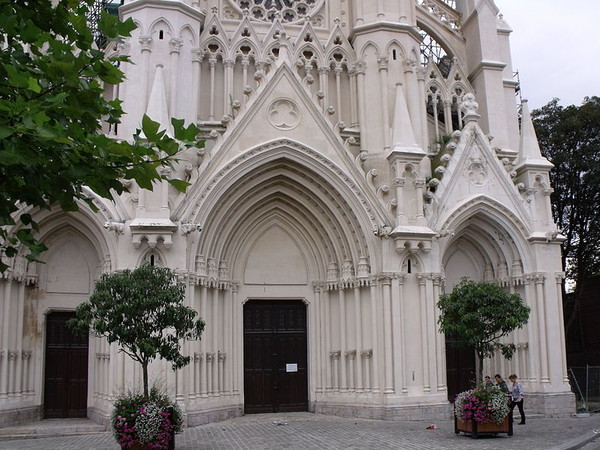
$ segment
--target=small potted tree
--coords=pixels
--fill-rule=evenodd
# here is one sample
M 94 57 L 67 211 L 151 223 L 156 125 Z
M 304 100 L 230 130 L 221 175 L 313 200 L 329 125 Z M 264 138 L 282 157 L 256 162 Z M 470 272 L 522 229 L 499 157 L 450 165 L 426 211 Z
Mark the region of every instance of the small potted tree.
M 483 362 L 485 357 L 491 357 L 496 350 L 500 350 L 504 358 L 511 359 L 515 350 L 515 345 L 498 342 L 501 338 L 516 329 L 523 327 L 528 321 L 530 309 L 516 292 L 512 294 L 496 284 L 472 281 L 464 279 L 448 294 L 441 296 L 437 304 L 440 311 L 438 322 L 441 332 L 452 335 L 456 346 L 475 350 L 477 357 L 477 384 L 474 389 L 460 393 L 455 400 L 455 432 L 463 431 L 475 437 L 485 432 L 492 433 L 505 432 L 512 436 L 512 422 L 509 417 L 508 398 L 499 388 L 484 386 L 483 381 Z
M 198 340 L 206 324 L 196 316 L 196 311 L 184 305 L 185 287 L 183 283 L 178 282 L 176 273 L 170 269 L 145 265 L 135 269 L 103 275 L 96 285 L 90 300 L 80 305 L 76 311 L 76 316 L 69 324 L 73 330 L 91 330 L 93 334 L 105 337 L 109 343 L 117 342 L 120 350 L 142 365 L 143 392 L 130 392 L 117 398 L 111 422 L 116 439 L 122 448 L 140 449 L 144 448 L 161 449 L 174 448 L 174 433 L 181 430 L 182 416 L 179 407 L 156 388 L 149 389 L 148 368 L 151 361 L 159 357 L 172 363 L 173 370 L 183 367 L 192 359 L 181 354 L 180 344 L 182 340 Z

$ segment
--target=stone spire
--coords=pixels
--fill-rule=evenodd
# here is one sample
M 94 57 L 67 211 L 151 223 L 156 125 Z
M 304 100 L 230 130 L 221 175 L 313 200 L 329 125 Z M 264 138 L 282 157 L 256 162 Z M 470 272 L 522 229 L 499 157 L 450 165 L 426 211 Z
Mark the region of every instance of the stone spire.
M 418 146 L 410 116 L 402 87 L 402 83 L 396 83 L 396 99 L 392 127 L 392 154 L 396 153 L 407 154 L 414 154 L 420 160 L 426 153 Z
M 160 124 L 159 130 L 166 130 L 168 135 L 172 136 L 173 134 L 168 108 L 163 73 L 163 65 L 159 63 L 156 67 L 155 75 L 147 106 L 146 115 Z
M 517 169 L 518 169 L 524 166 L 534 166 L 540 168 L 550 168 L 554 166 L 546 158 L 542 156 L 530 113 L 527 100 L 522 100 L 522 107 L 521 128 L 519 156 L 517 164 Z

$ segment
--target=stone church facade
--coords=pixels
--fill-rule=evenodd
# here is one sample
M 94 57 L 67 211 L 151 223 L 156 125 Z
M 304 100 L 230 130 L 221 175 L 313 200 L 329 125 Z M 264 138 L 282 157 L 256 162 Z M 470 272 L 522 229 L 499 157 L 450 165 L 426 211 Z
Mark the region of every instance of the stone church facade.
M 42 211 L 35 216 L 48 249 L 43 264 L 28 264 L 18 256 L 1 279 L 0 423 L 13 423 L 31 418 L 85 416 L 106 422 L 114 396 L 140 380 L 140 369 L 114 346 L 96 337 L 72 340 L 64 330 L 64 322 L 80 302 L 87 300 L 99 275 L 147 263 L 175 268 L 188 288 L 186 301 L 208 323 L 202 340 L 182 345 L 193 362 L 175 373 L 162 360 L 154 363 L 151 377 L 166 386 L 182 406 L 189 426 L 248 413 L 302 410 L 374 418 L 398 419 L 450 417 L 449 397 L 470 382 L 475 355 L 454 350 L 438 331 L 436 301 L 463 277 L 494 282 L 522 296 L 533 311 L 528 325 L 507 337 L 518 349 L 510 362 L 499 355 L 485 362 L 486 374 L 517 372 L 526 387 L 528 411 L 549 415 L 568 415 L 575 410 L 566 369 L 561 297 L 560 237 L 550 213 L 549 163 L 541 155 L 525 101 L 519 116 L 509 46 L 509 28 L 492 0 L 125 0 L 119 14 L 138 23 L 133 37 L 107 51 L 130 56 L 134 63 L 122 66 L 128 80 L 119 86 L 106 86 L 106 96 L 122 99 L 127 115 L 118 128 L 106 128 L 107 134 L 124 139 L 132 135 L 145 112 L 168 130 L 171 117 L 198 123 L 207 142 L 203 149 L 186 150 L 167 175 L 191 182 L 185 195 L 162 183 L 149 192 L 130 185 L 130 192 L 111 201 L 95 197 L 98 213 L 82 205 L 80 212 Z

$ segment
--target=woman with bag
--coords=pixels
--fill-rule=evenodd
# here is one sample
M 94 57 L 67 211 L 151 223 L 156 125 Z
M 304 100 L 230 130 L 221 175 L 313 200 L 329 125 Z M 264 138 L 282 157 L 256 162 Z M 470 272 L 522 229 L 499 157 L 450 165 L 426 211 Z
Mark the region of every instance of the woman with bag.
M 517 374 L 510 374 L 509 379 L 512 383 L 511 397 L 510 408 L 511 414 L 513 410 L 516 405 L 518 407 L 521 418 L 520 425 L 525 425 L 525 416 L 523 406 L 524 401 L 523 398 L 524 394 L 523 389 L 521 383 L 517 382 Z

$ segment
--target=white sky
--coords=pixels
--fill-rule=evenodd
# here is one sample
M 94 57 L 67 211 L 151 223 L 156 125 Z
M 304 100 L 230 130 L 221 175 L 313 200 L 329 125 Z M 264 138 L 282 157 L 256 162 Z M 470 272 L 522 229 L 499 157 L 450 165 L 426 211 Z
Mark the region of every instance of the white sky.
M 555 97 L 559 98 L 562 106 L 581 104 L 585 96 L 600 96 L 600 0 L 494 0 L 513 32 L 510 38 L 513 61 L 513 69 L 519 71 L 523 99 L 528 99 L 531 110 L 545 105 Z

